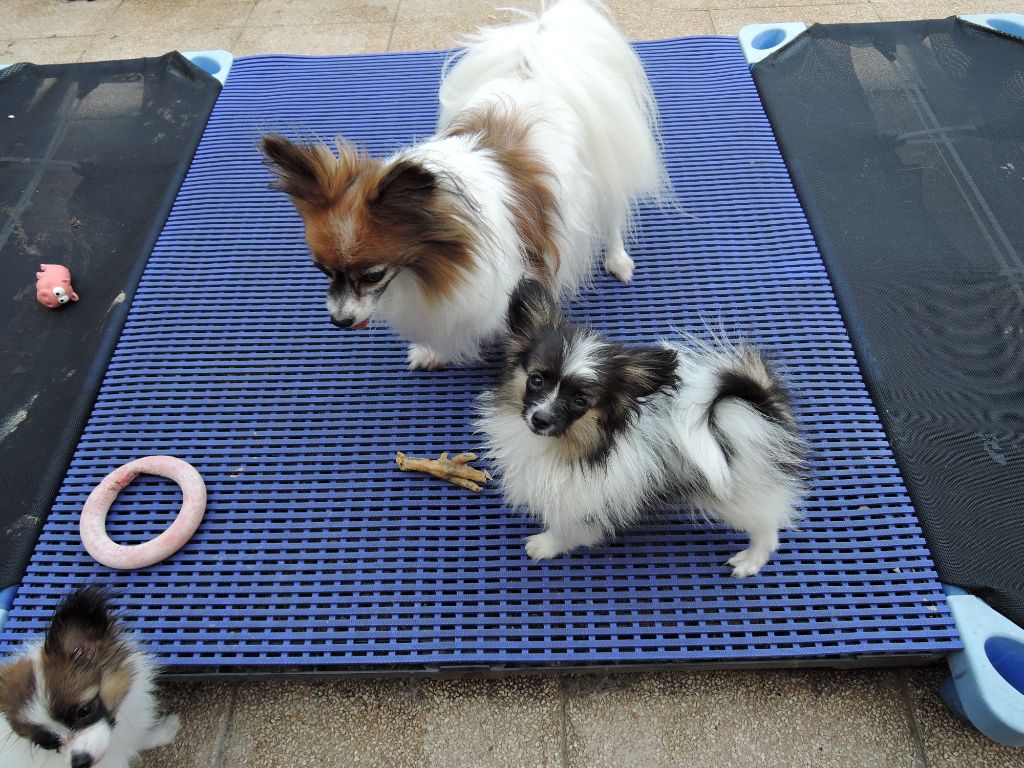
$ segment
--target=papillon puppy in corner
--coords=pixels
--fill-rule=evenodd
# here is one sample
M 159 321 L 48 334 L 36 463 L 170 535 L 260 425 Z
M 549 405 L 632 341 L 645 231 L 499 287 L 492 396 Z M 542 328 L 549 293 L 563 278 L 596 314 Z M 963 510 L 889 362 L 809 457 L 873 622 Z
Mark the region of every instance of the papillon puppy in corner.
M 24 653 L 0 666 L 0 765 L 4 768 L 127 768 L 139 752 L 171 743 L 178 729 L 180 719 L 175 715 L 158 716 L 154 688 L 155 666 L 122 630 L 112 612 L 107 595 L 97 588 L 84 588 L 67 597 L 56 612 L 44 639 L 30 646 Z
M 634 204 L 643 199 L 660 199 L 669 188 L 657 140 L 656 107 L 642 64 L 597 0 L 562 0 L 538 17 L 516 25 L 480 30 L 447 70 L 440 88 L 440 119 L 434 137 L 384 159 L 372 158 L 341 137 L 333 150 L 323 143 L 299 144 L 278 135 L 264 135 L 261 146 L 277 189 L 287 194 L 304 220 L 306 239 L 315 264 L 328 276 L 327 305 L 333 324 L 342 328 L 364 329 L 372 317 L 383 319 L 409 341 L 409 368 L 432 369 L 477 358 L 482 343 L 501 334 L 510 293 L 524 276 L 538 280 L 556 295 L 571 294 L 591 277 L 595 261 L 603 251 L 606 270 L 628 283 L 635 267 L 624 246 Z
M 683 501 L 700 513 L 750 535 L 750 546 L 728 560 L 734 577 L 756 575 L 777 547 L 779 530 L 795 524 L 804 488 L 805 445 L 796 426 L 785 386 L 759 349 L 749 346 L 709 345 L 691 338 L 654 347 L 626 347 L 605 339 L 595 331 L 564 322 L 550 293 L 538 282 L 524 281 L 513 293 L 509 309 L 505 364 L 497 387 L 483 395 L 480 427 L 486 436 L 489 457 L 499 471 L 507 501 L 540 517 L 546 530 L 527 539 L 526 553 L 538 561 L 600 542 L 616 530 L 635 523 L 643 515 Z

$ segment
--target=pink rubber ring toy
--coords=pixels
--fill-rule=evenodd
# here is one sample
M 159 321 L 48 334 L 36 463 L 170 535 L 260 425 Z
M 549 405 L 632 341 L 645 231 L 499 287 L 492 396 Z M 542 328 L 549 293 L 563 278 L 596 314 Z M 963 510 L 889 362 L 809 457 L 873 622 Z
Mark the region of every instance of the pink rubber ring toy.
M 203 519 L 207 498 L 206 487 L 198 471 L 191 464 L 172 456 L 147 456 L 123 465 L 109 474 L 94 488 L 83 507 L 80 522 L 80 533 L 85 548 L 96 561 L 113 569 L 127 569 L 142 568 L 158 563 L 176 552 L 190 540 Z M 180 486 L 183 496 L 182 507 L 173 523 L 160 535 L 142 544 L 127 546 L 118 545 L 108 537 L 105 526 L 107 513 L 118 494 L 140 474 L 161 476 L 175 481 Z

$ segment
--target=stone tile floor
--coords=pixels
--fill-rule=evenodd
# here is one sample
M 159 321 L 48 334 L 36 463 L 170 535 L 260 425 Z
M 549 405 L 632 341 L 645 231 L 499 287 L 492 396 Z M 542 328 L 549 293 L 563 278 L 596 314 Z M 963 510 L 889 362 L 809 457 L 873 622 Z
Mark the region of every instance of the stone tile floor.
M 935 692 L 945 668 L 939 667 L 848 671 L 703 671 L 575 676 L 538 676 L 440 681 L 431 679 L 343 680 L 162 685 L 166 705 L 182 714 L 183 728 L 173 745 L 145 755 L 142 768 L 349 766 L 468 768 L 550 766 L 589 768 L 656 768 L 736 765 L 828 768 L 1024 768 L 1024 750 L 1002 749 L 948 714 Z M 161 54 L 171 49 L 225 48 L 239 55 L 262 53 L 335 54 L 444 48 L 478 25 L 506 20 L 502 0 L 0 0 L 0 61 L 61 62 Z M 1024 0 L 855 0 L 808 4 L 795 0 L 612 0 L 610 4 L 627 36 L 638 39 L 714 33 L 733 35 L 745 24 L 768 21 L 843 22 L 921 18 L 997 10 L 1024 12 Z
M 822 768 L 1022 768 L 1024 751 L 997 746 L 946 712 L 935 691 L 945 671 L 943 666 L 884 670 L 704 671 L 440 680 L 425 679 L 339 680 L 163 685 L 166 706 L 179 712 L 185 722 L 175 744 L 144 756 L 143 768 L 253 768 L 373 766 L 384 768 L 718 768 L 729 765 Z
M 510 15 L 495 8 L 517 4 L 499 0 L 209 0 L 0 0 L 0 61 L 31 60 L 39 63 L 160 54 L 172 49 L 226 48 L 238 55 L 261 53 L 350 53 L 449 48 L 460 36 L 480 25 L 508 19 Z M 612 0 L 609 4 L 627 35 L 635 39 L 714 33 L 733 35 L 745 24 L 765 21 L 846 22 L 908 19 L 997 10 L 1024 12 L 1024 0 L 838 0 L 811 2 L 804 0 Z

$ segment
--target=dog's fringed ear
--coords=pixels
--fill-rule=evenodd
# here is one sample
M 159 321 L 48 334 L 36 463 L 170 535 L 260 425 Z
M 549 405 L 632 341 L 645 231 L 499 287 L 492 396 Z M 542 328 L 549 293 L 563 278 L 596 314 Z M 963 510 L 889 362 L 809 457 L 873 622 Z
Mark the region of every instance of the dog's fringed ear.
M 612 367 L 619 379 L 621 389 L 633 403 L 638 404 L 658 392 L 674 388 L 679 382 L 677 371 L 678 360 L 676 351 L 663 347 L 625 348 L 612 358 Z
M 371 205 L 379 212 L 405 216 L 424 216 L 426 205 L 436 193 L 438 186 L 437 177 L 422 165 L 408 160 L 399 160 L 386 169 L 378 184 L 371 199 Z
M 116 622 L 111 610 L 109 596 L 102 589 L 95 587 L 85 587 L 67 596 L 53 616 L 44 643 L 44 652 L 49 655 L 75 660 L 96 658 L 103 643 L 116 632 Z
M 543 284 L 535 280 L 523 279 L 511 293 L 506 318 L 508 332 L 511 338 L 530 339 L 537 331 L 558 326 L 561 320 L 558 308 L 551 294 Z
M 30 697 L 35 687 L 35 681 L 32 660 L 26 656 L 4 663 L 0 665 L 0 716 L 6 716 L 10 721 L 17 714 L 19 710 Z
M 268 167 L 275 177 L 270 186 L 289 195 L 296 204 L 303 204 L 314 207 L 327 207 L 338 198 L 355 171 L 361 159 L 354 147 L 342 141 L 338 143 L 339 156 L 335 155 L 328 146 L 322 143 L 303 144 L 293 142 L 281 135 L 264 135 L 261 142 L 261 149 Z

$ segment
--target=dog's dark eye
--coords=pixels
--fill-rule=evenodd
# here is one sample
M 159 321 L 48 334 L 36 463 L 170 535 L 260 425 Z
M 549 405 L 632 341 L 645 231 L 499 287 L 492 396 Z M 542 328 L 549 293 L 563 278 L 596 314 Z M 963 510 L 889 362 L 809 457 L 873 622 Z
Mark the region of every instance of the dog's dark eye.
M 61 745 L 59 738 L 50 731 L 36 731 L 31 740 L 39 747 L 45 750 L 55 751 L 59 749 Z
M 585 396 L 581 395 L 577 395 L 573 398 L 572 403 L 575 408 L 579 410 L 585 410 L 589 405 L 589 401 Z
M 534 390 L 538 389 L 543 386 L 544 382 L 544 378 L 541 374 L 537 373 L 531 373 L 528 378 L 528 384 L 529 388 Z
M 314 261 L 314 266 L 326 275 L 331 276 L 331 270 L 319 262 Z
M 98 703 L 97 699 L 90 700 L 91 701 L 81 705 L 76 712 L 76 717 L 79 721 L 84 720 L 94 715 L 97 709 Z
M 387 271 L 382 269 L 383 270 L 376 270 L 364 273 L 362 275 L 359 279 L 360 284 L 365 285 L 372 285 L 380 282 L 384 277 Z

